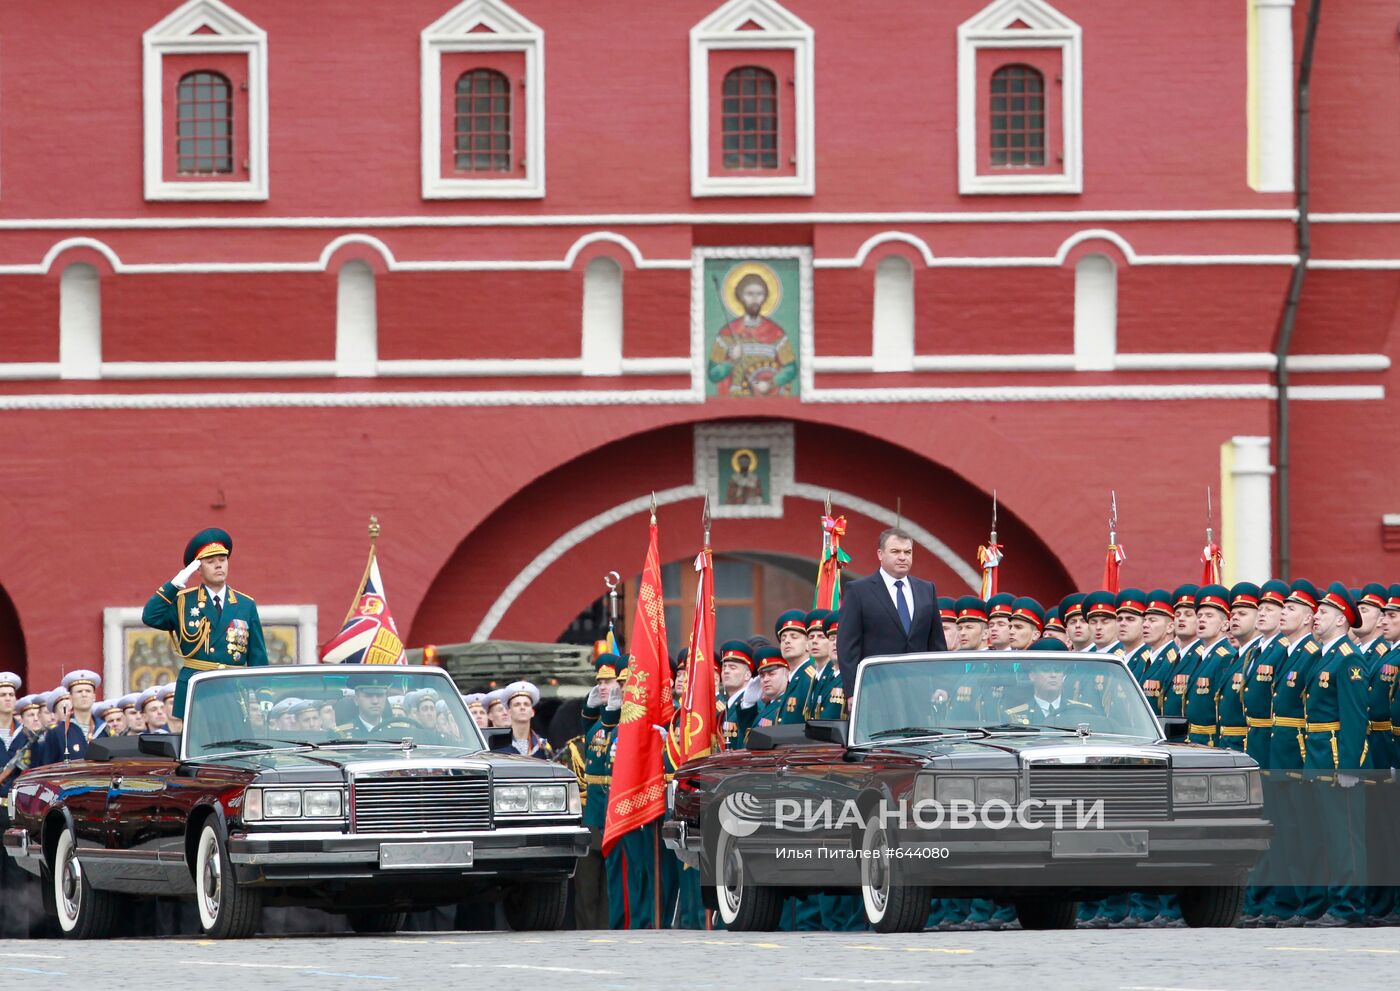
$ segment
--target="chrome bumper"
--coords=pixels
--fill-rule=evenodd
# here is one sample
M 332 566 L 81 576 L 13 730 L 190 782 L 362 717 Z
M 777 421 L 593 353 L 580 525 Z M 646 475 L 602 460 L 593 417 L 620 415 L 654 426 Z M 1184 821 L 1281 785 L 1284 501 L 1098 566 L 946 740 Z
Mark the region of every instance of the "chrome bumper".
M 582 857 L 588 853 L 590 833 L 582 826 L 537 826 L 425 834 L 403 833 L 362 834 L 332 833 L 244 833 L 231 837 L 228 846 L 230 859 L 233 864 L 256 866 L 298 866 L 379 865 L 381 844 L 402 842 L 439 843 L 471 842 L 473 852 L 473 871 L 478 863 L 486 871 L 525 865 L 531 860 Z
M 43 858 L 42 845 L 32 842 L 27 829 L 15 828 L 6 831 L 4 835 L 4 852 L 14 859 L 18 865 L 36 876 L 40 874 Z

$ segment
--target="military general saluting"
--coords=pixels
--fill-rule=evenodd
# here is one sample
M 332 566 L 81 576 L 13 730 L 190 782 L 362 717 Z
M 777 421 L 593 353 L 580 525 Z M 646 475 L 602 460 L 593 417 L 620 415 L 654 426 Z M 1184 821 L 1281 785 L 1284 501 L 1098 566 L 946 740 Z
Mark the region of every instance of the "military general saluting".
M 182 663 L 173 704 L 173 717 L 183 719 L 188 681 L 195 673 L 227 667 L 256 666 L 268 664 L 264 637 L 255 600 L 227 584 L 233 540 L 225 530 L 210 528 L 198 532 L 188 543 L 184 555 L 185 568 L 158 589 L 145 606 L 142 618 L 147 626 L 168 632 Z

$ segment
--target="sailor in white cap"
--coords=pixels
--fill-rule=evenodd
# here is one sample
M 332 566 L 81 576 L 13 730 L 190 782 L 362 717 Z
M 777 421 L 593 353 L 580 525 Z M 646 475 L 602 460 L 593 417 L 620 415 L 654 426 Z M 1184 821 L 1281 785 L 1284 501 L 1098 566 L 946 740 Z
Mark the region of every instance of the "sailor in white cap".
M 42 725 L 41 729 L 45 732 L 53 728 L 71 712 L 72 706 L 71 698 L 68 691 L 61 687 L 57 687 L 40 695 L 43 705 L 39 712 Z
M 80 760 L 85 757 L 88 743 L 100 727 L 93 716 L 92 708 L 96 700 L 96 689 L 101 683 L 100 675 L 88 670 L 77 670 L 65 676 L 60 687 L 49 694 L 48 708 L 58 719 L 35 748 L 33 766 L 43 766 L 71 760 Z
M 161 696 L 161 686 L 154 686 L 142 692 L 137 699 L 137 706 L 145 722 L 147 732 L 158 733 L 169 733 L 168 722 L 164 701 Z
M 94 738 L 110 738 L 124 735 L 126 730 L 126 724 L 124 712 L 115 700 L 97 701 L 92 710 L 94 718 L 101 721 L 101 725 Z
M 438 700 L 437 693 L 431 689 L 421 689 L 408 692 L 405 696 L 404 702 L 407 714 L 425 728 L 437 732 L 437 719 L 436 704 Z
M 130 735 L 137 735 L 146 730 L 146 725 L 139 706 L 140 693 L 134 692 L 121 696 L 117 701 L 117 705 L 123 709 L 126 725 L 126 732 Z
M 547 740 L 533 730 L 532 723 L 540 697 L 538 687 L 526 681 L 519 681 L 508 685 L 504 691 L 510 719 L 511 735 L 511 744 L 517 752 L 524 756 L 551 760 L 553 752 Z
M 486 728 L 489 724 L 484 702 L 486 696 L 482 693 L 470 693 L 463 695 L 463 701 L 478 727 Z
M 506 689 L 497 689 L 485 695 L 484 704 L 487 712 L 489 727 L 505 727 L 511 725 L 505 699 Z
M 174 696 L 176 692 L 176 686 L 173 682 L 156 686 L 157 696 L 163 704 L 166 720 L 165 727 L 168 733 L 176 734 L 182 731 L 182 721 L 174 717 L 172 709 Z
M 19 676 L 11 672 L 0 672 L 0 753 L 8 749 L 20 727 L 20 723 L 16 713 L 16 703 L 19 689 L 23 686 Z

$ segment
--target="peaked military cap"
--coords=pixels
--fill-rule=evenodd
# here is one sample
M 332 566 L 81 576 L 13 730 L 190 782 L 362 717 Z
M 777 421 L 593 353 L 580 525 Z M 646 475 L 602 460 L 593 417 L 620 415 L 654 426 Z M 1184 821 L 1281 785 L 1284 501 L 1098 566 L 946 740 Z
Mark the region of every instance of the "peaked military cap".
M 1083 593 L 1076 592 L 1068 595 L 1063 598 L 1060 605 L 1061 614 L 1066 623 L 1077 616 L 1082 617 L 1082 604 L 1085 597 Z
M 1380 609 L 1385 609 L 1388 597 L 1388 593 L 1385 586 L 1377 582 L 1372 582 L 1366 584 L 1354 597 L 1358 605 L 1367 604 Z
M 1315 612 L 1321 596 L 1316 587 L 1308 579 L 1297 579 L 1291 585 L 1287 600 L 1303 606 Z
M 22 679 L 16 674 L 12 672 L 0 672 L 0 685 L 7 685 L 18 691 L 22 684 Z
M 1261 591 L 1258 585 L 1248 582 L 1238 582 L 1230 588 L 1229 596 L 1231 608 L 1257 608 L 1261 600 Z
M 1325 604 L 1333 607 L 1342 612 L 1351 628 L 1358 628 L 1361 624 L 1360 613 L 1349 589 L 1340 582 L 1331 582 L 1326 593 L 1319 601 L 1319 605 Z
M 1037 631 L 1043 630 L 1045 623 L 1045 611 L 1043 606 L 1034 598 L 1022 596 L 1014 599 L 1010 618 L 1014 620 L 1021 620 L 1030 623 L 1036 627 Z
M 1083 616 L 1086 620 L 1096 615 L 1100 615 L 1115 618 L 1117 614 L 1117 598 L 1114 593 L 1104 590 L 1098 590 L 1087 594 L 1084 598 L 1082 605 Z
M 67 689 L 59 687 L 52 690 L 44 695 L 44 701 L 45 707 L 48 711 L 56 714 L 58 703 L 65 699 L 70 699 L 70 694 Z
M 1057 632 L 1061 633 L 1065 632 L 1065 628 L 1064 623 L 1060 616 L 1060 610 L 1058 606 L 1052 606 L 1046 610 L 1046 617 L 1044 630 L 1047 632 Z
M 813 609 L 806 614 L 805 620 L 806 628 L 809 633 L 819 631 L 825 633 L 829 632 L 830 619 L 833 614 L 827 609 Z
M 100 687 L 102 683 L 102 677 L 94 671 L 83 669 L 79 669 L 66 674 L 63 678 L 61 683 L 63 688 L 70 690 L 79 685 L 87 685 L 95 689 Z
M 533 706 L 538 706 L 540 698 L 540 692 L 534 684 L 524 680 L 510 683 L 504 690 L 504 700 L 507 706 L 517 697 L 522 696 L 529 698 Z
M 484 700 L 484 693 L 470 693 L 462 696 L 463 704 L 470 710 L 478 710 L 485 711 Z
M 117 707 L 115 702 L 103 700 L 95 703 L 92 708 L 92 713 L 95 719 L 105 719 L 108 714 L 113 711 L 122 711 Z
M 781 637 L 782 633 L 788 630 L 793 630 L 807 634 L 807 614 L 801 610 L 794 609 L 783 612 L 778 618 L 775 624 L 775 637 Z
M 1209 584 L 1199 588 L 1195 600 L 1195 606 L 1198 611 L 1204 608 L 1215 608 L 1228 615 L 1230 608 L 1230 591 L 1222 585 L 1216 584 Z
M 944 621 L 950 621 L 954 622 L 958 619 L 954 598 L 947 596 L 938 596 L 938 603 L 940 618 Z
M 505 689 L 497 689 L 485 694 L 484 704 L 488 714 L 494 705 L 499 704 L 506 707 Z M 414 697 L 424 694 L 423 691 L 407 693 L 404 698 L 405 708 L 411 710 L 422 700 Z
M 783 658 L 779 649 L 772 646 L 765 646 L 758 649 L 755 655 L 756 669 L 759 673 L 768 668 L 777 667 L 787 668 L 787 663 Z
M 1196 596 L 1199 590 L 1199 585 L 1188 583 L 1182 585 L 1175 589 L 1172 595 L 1173 608 L 1189 608 L 1194 609 Z
M 1141 589 L 1129 588 L 1120 591 L 1115 600 L 1115 612 L 1127 612 L 1131 614 L 1140 616 L 1145 615 L 1147 604 L 1147 596 Z
M 1032 651 L 1053 652 L 1068 652 L 1069 648 L 1064 642 L 1054 638 L 1043 638 L 1033 642 L 1028 649 Z
M 988 606 L 980 597 L 972 595 L 965 595 L 955 599 L 954 607 L 957 621 L 975 621 L 984 623 L 988 621 Z
M 138 701 L 141 693 L 130 693 L 121 697 L 117 700 L 117 704 L 124 710 L 129 709 L 136 710 Z
M 752 675 L 755 669 L 754 650 L 743 640 L 732 640 L 724 643 L 720 649 L 720 663 L 731 661 L 746 665 Z
M 623 667 L 623 662 L 616 654 L 605 652 L 597 655 L 594 660 L 595 666 L 595 680 L 608 679 L 617 679 Z
M 20 714 L 31 709 L 38 709 L 43 707 L 43 695 L 31 694 L 17 699 L 15 713 Z
M 988 612 L 989 618 L 999 617 L 1010 618 L 1016 597 L 1009 593 L 999 593 L 990 597 L 987 601 Z
M 1174 609 L 1173 598 L 1167 590 L 1159 588 L 1151 591 L 1148 595 L 1143 615 L 1154 614 L 1170 617 L 1174 617 Z
M 1390 585 L 1388 592 L 1388 597 L 1386 607 L 1386 611 L 1393 611 L 1400 610 L 1400 583 Z
M 1277 579 L 1269 579 L 1260 588 L 1260 603 L 1273 603 L 1282 605 L 1288 597 L 1290 589 L 1287 583 Z
M 191 538 L 186 547 L 184 557 L 184 564 L 188 565 L 199 559 L 221 555 L 231 555 L 233 548 L 233 542 L 230 534 L 221 528 L 211 527 L 200 531 Z

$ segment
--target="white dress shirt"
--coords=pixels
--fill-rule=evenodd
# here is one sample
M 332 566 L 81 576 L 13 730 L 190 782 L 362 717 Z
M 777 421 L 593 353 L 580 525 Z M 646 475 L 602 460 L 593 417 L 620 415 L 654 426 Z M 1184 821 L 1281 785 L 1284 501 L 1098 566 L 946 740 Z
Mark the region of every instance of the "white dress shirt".
M 879 572 L 885 583 L 892 602 L 895 606 L 897 614 L 899 606 L 899 595 L 903 593 L 905 604 L 912 620 L 914 608 L 911 580 L 909 576 L 902 578 L 895 578 L 881 568 Z M 896 580 L 902 582 L 902 587 L 898 589 L 894 588 Z

